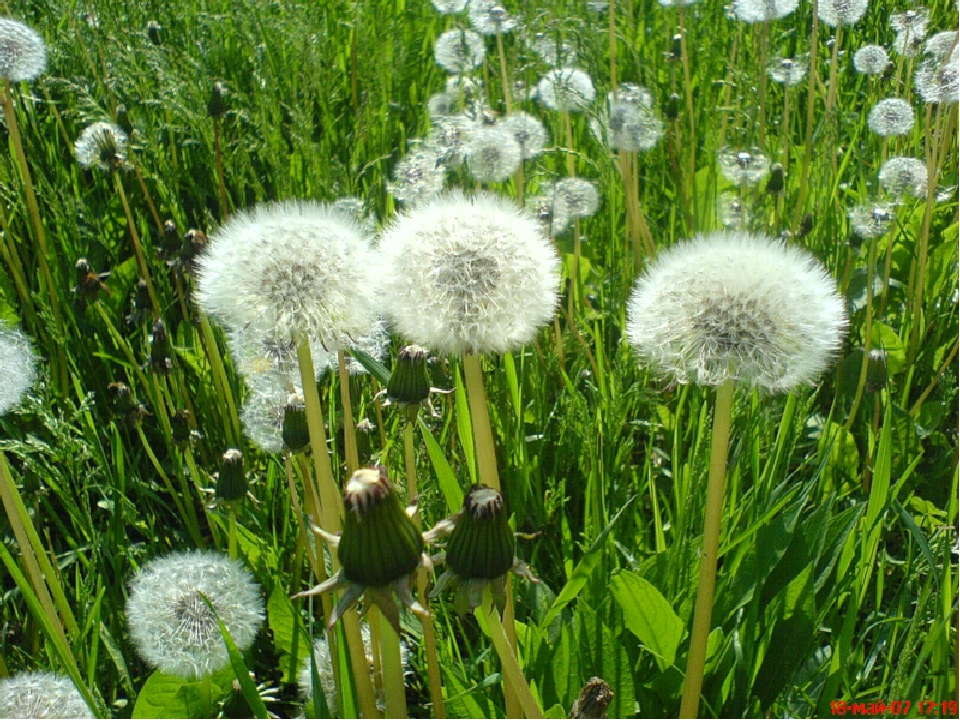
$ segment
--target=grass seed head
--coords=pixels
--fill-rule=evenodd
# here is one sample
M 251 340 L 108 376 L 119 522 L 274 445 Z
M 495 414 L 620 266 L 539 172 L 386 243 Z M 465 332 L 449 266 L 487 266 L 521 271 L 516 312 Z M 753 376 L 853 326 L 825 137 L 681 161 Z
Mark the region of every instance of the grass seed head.
M 17 329 L 6 327 L 0 322 L 0 415 L 5 414 L 20 402 L 37 378 L 37 361 L 32 344 L 28 337 Z
M 132 581 L 126 611 L 131 637 L 141 656 L 147 663 L 165 673 L 179 677 L 198 678 L 221 670 L 231 662 L 215 616 L 204 602 L 201 594 L 209 600 L 241 653 L 250 647 L 265 617 L 261 591 L 250 572 L 239 563 L 213 550 L 174 553 L 148 562 Z
M 44 41 L 31 27 L 10 18 L 0 18 L 0 76 L 12 82 L 32 81 L 45 71 L 46 64 L 46 50 Z
M 642 360 L 678 382 L 714 386 L 731 379 L 743 384 L 781 393 L 816 380 L 839 350 L 847 322 L 844 303 L 836 290 L 836 283 L 819 262 L 804 250 L 758 235 L 741 232 L 718 232 L 688 240 L 660 253 L 637 283 L 628 304 L 627 337 Z
M 94 718 L 95 716 L 70 678 L 50 672 L 27 672 L 0 679 L 0 718 Z

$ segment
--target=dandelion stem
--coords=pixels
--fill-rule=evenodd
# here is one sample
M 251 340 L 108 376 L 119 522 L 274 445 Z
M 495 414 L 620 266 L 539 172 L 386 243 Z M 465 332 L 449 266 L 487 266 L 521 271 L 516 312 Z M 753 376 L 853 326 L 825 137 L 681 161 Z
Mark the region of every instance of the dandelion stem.
M 231 502 L 228 507 L 229 528 L 228 533 L 228 549 L 230 560 L 236 560 L 238 556 L 237 551 L 237 529 L 236 504 Z
M 215 717 L 212 690 L 212 673 L 206 673 L 201 678 L 201 707 L 202 717 Z
M 498 51 L 504 99 L 504 105 L 506 114 L 510 114 L 512 109 L 511 92 L 511 88 L 509 84 L 509 77 L 503 43 L 502 34 L 498 29 L 496 33 L 496 39 Z
M 121 200 L 127 222 L 130 235 L 140 274 L 146 283 L 153 312 L 153 320 L 160 319 L 160 307 L 154 289 L 152 280 L 136 227 L 123 185 L 118 172 L 113 170 L 112 174 L 116 191 Z
M 201 314 L 199 319 L 200 323 L 201 337 L 214 380 L 215 385 L 221 397 L 221 408 L 225 403 L 228 415 L 224 424 L 229 446 L 238 446 L 241 435 L 239 418 L 233 396 L 220 355 L 220 351 L 210 323 L 206 316 Z
M 216 169 L 218 181 L 218 188 L 220 215 L 221 224 L 228 219 L 228 213 L 227 198 L 225 186 L 225 176 L 222 158 L 221 141 L 221 130 L 219 117 L 213 117 L 213 137 Z
M 380 647 L 382 659 L 383 678 L 386 700 L 386 718 L 407 718 L 407 711 L 399 637 L 390 622 L 381 624 L 381 642 Z
M 704 518 L 704 532 L 697 597 L 694 613 L 684 686 L 679 717 L 684 718 L 697 718 L 706 659 L 707 642 L 710 633 L 722 516 L 731 419 L 735 385 L 732 379 L 718 386 L 716 394 L 711 446 L 710 467 Z
M 689 160 L 690 166 L 689 176 L 691 184 L 689 196 L 691 204 L 691 215 L 695 226 L 697 215 L 696 161 L 697 135 L 689 57 L 687 48 L 684 10 L 682 4 L 677 7 L 681 39 L 681 61 L 684 78 L 686 105 L 691 133 L 689 147 L 690 156 Z
M 766 121 L 766 62 L 768 38 L 770 26 L 770 20 L 765 20 L 760 28 L 760 61 L 758 70 L 759 74 L 758 82 L 759 86 L 758 100 L 759 110 L 759 128 L 758 147 L 762 153 L 765 145 Z
M 869 247 L 866 284 L 866 316 L 864 326 L 864 340 L 862 361 L 856 391 L 848 419 L 844 426 L 846 431 L 849 432 L 856 417 L 866 384 L 872 336 L 874 288 L 875 267 L 877 256 L 877 238 L 871 238 Z
M 499 615 L 491 600 L 491 592 L 489 586 L 484 591 L 482 610 L 486 619 L 491 640 L 500 659 L 504 676 L 509 681 L 509 685 L 517 692 L 519 703 L 522 714 L 512 714 L 508 708 L 507 717 L 543 718 L 543 714 L 525 679 L 517 657 L 509 642 Z
M 610 0 L 608 9 L 609 19 L 609 30 L 608 28 L 609 44 L 610 82 L 612 91 L 616 93 L 617 85 L 617 61 L 616 57 L 617 53 L 616 36 L 616 0 Z
M 813 26 L 811 35 L 810 66 L 808 74 L 805 134 L 805 147 L 799 182 L 799 193 L 792 224 L 795 235 L 800 223 L 806 199 L 808 174 L 813 150 L 814 118 L 815 101 L 816 99 L 815 88 L 817 77 L 819 22 L 818 9 L 818 0 L 814 0 L 813 9 Z
M 341 400 L 343 410 L 345 457 L 348 475 L 352 475 L 359 467 L 359 456 L 356 435 L 356 426 L 353 416 L 350 387 L 350 378 L 346 365 L 346 358 L 343 350 L 338 350 L 338 369 Z
M 495 447 L 490 423 L 481 365 L 479 356 L 473 353 L 466 353 L 463 357 L 464 376 L 474 435 L 480 482 L 498 491 L 501 487 L 498 474 Z

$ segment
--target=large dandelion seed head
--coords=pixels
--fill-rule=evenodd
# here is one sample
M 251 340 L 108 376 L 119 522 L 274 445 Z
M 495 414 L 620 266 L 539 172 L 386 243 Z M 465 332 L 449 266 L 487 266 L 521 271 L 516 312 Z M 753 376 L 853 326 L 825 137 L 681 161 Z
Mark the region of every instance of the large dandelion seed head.
M 240 564 L 217 552 L 194 551 L 174 553 L 148 562 L 132 581 L 126 608 L 126 613 L 132 639 L 142 659 L 164 673 L 181 677 L 196 678 L 216 672 L 230 664 L 230 659 L 215 616 L 200 595 L 208 598 L 241 653 L 250 647 L 265 616 L 261 592 L 251 573 Z
M 931 11 L 927 8 L 918 7 L 890 16 L 890 26 L 897 34 L 894 47 L 897 53 L 905 57 L 912 57 L 916 55 L 920 48 L 926 35 Z
M 386 232 L 380 245 L 385 276 L 382 289 L 384 305 L 402 337 L 439 353 L 457 355 L 468 352 L 504 352 L 530 341 L 539 327 L 551 319 L 555 309 L 559 279 L 559 261 L 553 247 L 533 217 L 517 208 L 508 200 L 485 192 L 470 196 L 454 191 L 427 203 L 400 217 Z
M 560 39 L 557 35 L 539 32 L 531 36 L 528 42 L 529 47 L 540 57 L 543 62 L 554 68 L 572 65 L 577 60 L 577 51 L 573 45 Z
M 849 26 L 858 22 L 867 10 L 868 0 L 820 0 L 818 7 L 818 15 L 821 21 L 832 27 L 840 25 Z
M 753 23 L 764 22 L 783 18 L 795 11 L 799 4 L 799 0 L 735 0 L 733 10 L 736 18 L 744 22 Z
M 0 679 L 0 718 L 94 718 L 95 716 L 70 678 L 49 672 L 28 672 Z
M 916 90 L 926 103 L 947 104 L 957 104 L 960 87 L 960 49 L 957 31 L 948 31 L 936 34 L 927 40 L 925 47 L 925 57 L 918 67 L 914 77 Z
M 482 64 L 485 56 L 485 49 L 482 37 L 477 33 L 470 30 L 452 29 L 445 32 L 437 38 L 434 51 L 436 62 L 451 74 L 467 73 Z
M 422 149 L 408 155 L 397 164 L 394 171 L 394 181 L 388 185 L 389 192 L 398 200 L 412 205 L 433 197 L 442 191 L 446 177 L 446 167 L 439 159 L 436 152 L 431 149 Z
M 465 160 L 472 135 L 480 125 L 475 121 L 461 115 L 447 117 L 440 117 L 435 120 L 426 144 L 426 148 L 435 154 L 441 163 L 450 167 L 461 165 Z
M 627 339 L 643 361 L 680 382 L 714 386 L 730 380 L 780 393 L 816 380 L 839 350 L 847 322 L 842 298 L 837 294 L 835 282 L 817 260 L 804 251 L 761 236 L 738 232 L 719 232 L 686 241 L 660 253 L 637 283 L 628 304 Z
M 477 128 L 471 136 L 466 155 L 467 166 L 472 176 L 480 182 L 501 182 L 507 180 L 517 169 L 521 161 L 521 148 L 511 133 L 501 126 L 483 126 Z
M 96 122 L 83 130 L 81 134 L 77 139 L 74 146 L 76 159 L 83 168 L 88 169 L 95 168 L 106 171 L 116 170 L 125 163 L 128 137 L 122 129 L 110 122 Z
M 520 146 L 523 161 L 537 156 L 543 153 L 547 138 L 546 130 L 542 122 L 537 118 L 527 113 L 519 111 L 507 116 L 503 121 L 502 125 L 513 137 Z
M 767 70 L 768 75 L 775 81 L 789 87 L 799 84 L 805 78 L 808 67 L 808 59 L 803 56 L 793 58 L 778 58 L 774 60 L 768 65 Z
M 585 110 L 594 100 L 596 95 L 591 78 L 586 72 L 575 68 L 558 68 L 547 72 L 539 82 L 536 89 L 536 97 L 544 105 L 552 110 L 576 112 Z
M 629 152 L 647 151 L 655 147 L 663 135 L 663 124 L 645 103 L 624 101 L 622 93 L 612 94 L 609 99 L 609 109 L 607 121 L 607 143 L 611 149 Z
M 18 330 L 5 327 L 0 322 L 0 415 L 4 414 L 17 405 L 36 380 L 37 374 L 37 359 L 31 342 L 28 337 Z
M 197 261 L 198 275 L 196 297 L 204 311 L 221 319 L 225 325 L 235 328 L 251 325 L 278 338 L 308 337 L 318 340 L 327 348 L 333 350 L 368 331 L 377 316 L 377 301 L 371 277 L 373 258 L 368 237 L 352 217 L 322 204 L 304 201 L 265 204 L 235 215 L 209 239 L 204 252 Z
M 879 181 L 888 192 L 897 196 L 909 194 L 917 198 L 926 198 L 928 189 L 927 181 L 928 177 L 926 164 L 919 159 L 899 156 L 888 159 L 881 168 L 879 175 Z
M 848 217 L 855 235 L 865 239 L 881 237 L 890 229 L 895 218 L 895 206 L 891 203 L 873 203 L 855 207 L 848 211 Z
M 592 216 L 599 207 L 599 193 L 595 185 L 590 181 L 580 178 L 566 178 L 557 182 L 554 187 L 554 209 L 559 208 L 560 215 L 570 218 L 582 218 Z
M 766 177 L 770 171 L 770 161 L 758 150 L 749 151 L 743 150 L 728 150 L 719 151 L 718 158 L 722 175 L 733 183 L 740 184 L 756 184 Z
M 860 73 L 870 75 L 879 75 L 883 73 L 890 64 L 888 54 L 885 48 L 879 45 L 866 45 L 858 49 L 854 54 L 853 61 L 855 70 Z
M 474 28 L 482 34 L 491 35 L 508 32 L 517 27 L 518 21 L 506 11 L 500 3 L 495 0 L 471 0 L 469 8 L 469 19 Z
M 0 18 L 0 76 L 8 79 L 12 82 L 31 81 L 40 75 L 46 68 L 46 47 L 40 36 L 29 26 L 9 18 Z
M 913 129 L 915 121 L 915 113 L 913 107 L 906 101 L 899 98 L 888 98 L 880 101 L 872 108 L 868 116 L 868 127 L 874 132 L 882 136 L 905 135 Z
M 527 211 L 531 213 L 540 225 L 544 233 L 550 237 L 554 237 L 563 231 L 569 224 L 571 219 L 565 203 L 557 203 L 553 183 L 541 183 L 539 194 L 526 197 L 525 204 Z

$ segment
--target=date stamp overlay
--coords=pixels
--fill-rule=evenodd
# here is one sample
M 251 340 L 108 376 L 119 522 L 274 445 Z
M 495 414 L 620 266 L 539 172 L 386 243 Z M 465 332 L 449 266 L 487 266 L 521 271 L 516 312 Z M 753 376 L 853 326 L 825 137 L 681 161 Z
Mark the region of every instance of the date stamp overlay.
M 960 707 L 957 700 L 945 700 L 941 701 L 927 700 L 904 700 L 881 700 L 869 702 L 857 702 L 842 700 L 833 700 L 830 704 L 830 713 L 832 717 L 873 717 L 917 715 L 923 717 L 957 718 Z

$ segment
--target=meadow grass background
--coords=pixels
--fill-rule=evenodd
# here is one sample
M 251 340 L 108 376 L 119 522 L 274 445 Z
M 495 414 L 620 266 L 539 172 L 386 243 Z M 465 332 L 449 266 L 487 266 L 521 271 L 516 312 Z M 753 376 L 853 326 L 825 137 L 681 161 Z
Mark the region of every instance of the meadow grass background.
M 5 13 L 34 27 L 48 42 L 48 70 L 38 81 L 14 88 L 19 121 L 46 231 L 54 288 L 44 287 L 18 169 L 11 153 L 0 153 L 0 218 L 5 254 L 0 280 L 0 317 L 23 326 L 45 359 L 41 380 L 17 410 L 0 419 L 0 439 L 35 525 L 56 564 L 77 624 L 68 634 L 83 675 L 113 717 L 130 717 L 150 672 L 131 646 L 123 611 L 129 577 L 150 557 L 198 546 L 170 491 L 198 516 L 204 545 L 225 541 L 220 511 L 205 512 L 193 481 L 207 487 L 232 436 L 230 412 L 220 401 L 194 309 L 157 252 L 165 244 L 133 171 L 122 174 L 171 336 L 173 373 L 161 379 L 138 366 L 150 358 L 149 322 L 128 322 L 137 273 L 122 205 L 107 174 L 81 170 L 72 153 L 81 129 L 125 109 L 133 129 L 130 155 L 162 220 L 212 233 L 220 221 L 212 123 L 206 108 L 216 80 L 227 89 L 221 137 L 229 210 L 273 199 L 360 197 L 378 224 L 398 211 L 385 186 L 409 143 L 430 130 L 425 100 L 443 88 L 447 74 L 433 62 L 433 39 L 466 16 L 440 16 L 427 0 L 351 2 L 35 2 L 0 3 Z M 780 397 L 740 390 L 736 400 L 716 602 L 702 709 L 720 716 L 828 716 L 831 701 L 913 700 L 957 699 L 957 194 L 937 203 L 908 199 L 896 209 L 896 226 L 879 240 L 879 275 L 890 243 L 891 273 L 884 306 L 875 298 L 873 343 L 887 350 L 887 377 L 847 426 L 862 360 L 869 243 L 854 238 L 846 211 L 881 196 L 876 176 L 883 158 L 898 154 L 924 159 L 935 127 L 948 148 L 938 184 L 957 185 L 956 105 L 928 109 L 911 89 L 913 61 L 893 54 L 892 76 L 879 80 L 854 73 L 851 53 L 865 43 L 893 43 L 888 17 L 909 4 L 873 2 L 861 22 L 843 30 L 835 115 L 826 115 L 831 30 L 821 24 L 819 78 L 791 89 L 791 158 L 781 158 L 783 87 L 767 81 L 767 155 L 788 169 L 783 199 L 751 191 L 752 228 L 776 236 L 812 212 L 813 227 L 800 241 L 830 269 L 850 303 L 850 332 L 839 361 L 818 386 Z M 563 363 L 547 328 L 535 346 L 484 362 L 503 485 L 518 530 L 539 535 L 517 546 L 544 584 L 515 583 L 520 659 L 547 713 L 564 717 L 585 681 L 599 674 L 616 692 L 610 715 L 671 716 L 678 711 L 696 580 L 709 447 L 711 391 L 669 384 L 637 363 L 623 339 L 626 300 L 637 274 L 625 228 L 624 192 L 615 157 L 589 130 L 589 116 L 573 116 L 576 172 L 601 188 L 601 210 L 582 222 L 586 303 L 563 321 Z M 694 117 L 681 110 L 657 148 L 639 157 L 640 199 L 658 248 L 717 227 L 721 193 L 735 189 L 718 173 L 717 150 L 756 146 L 759 28 L 726 18 L 718 0 L 684 9 Z M 241 549 L 268 597 L 269 623 L 246 658 L 258 681 L 280 689 L 269 709 L 283 717 L 299 712 L 294 659 L 307 654 L 307 607 L 285 600 L 308 583 L 281 460 L 243 443 L 255 498 L 240 509 Z M 580 2 L 505 2 L 526 28 L 503 36 L 511 74 L 531 88 L 547 68 L 522 40 L 538 30 L 571 44 L 598 87 L 598 109 L 610 87 L 608 17 Z M 450 477 L 465 489 L 473 478 L 472 446 L 457 362 L 435 366 L 434 385 L 460 389 L 435 401 L 440 417 L 421 416 L 432 450 L 420 444 L 421 508 L 428 523 L 449 515 Z M 435 603 L 448 708 L 454 716 L 503 716 L 497 662 L 474 618 L 459 619 L 444 600 Z M 617 2 L 617 75 L 650 88 L 661 109 L 673 91 L 686 100 L 682 68 L 665 57 L 679 23 L 678 10 L 649 1 Z M 58 659 L 11 577 L 4 571 L 0 673 L 58 666 Z M 376 423 L 365 455 L 403 476 L 400 414 L 377 407 L 377 382 L 369 376 L 352 378 L 353 415 Z M 527 193 L 567 173 L 560 116 L 524 100 L 517 105 L 546 121 L 552 150 L 526 165 Z M 809 52 L 813 4 L 804 0 L 795 14 L 770 24 L 767 57 Z M 904 97 L 918 109 L 915 130 L 901 138 L 879 138 L 865 124 L 870 107 L 887 96 Z M 407 681 L 410 715 L 430 716 L 420 644 L 414 641 Z M 187 407 L 199 432 L 189 467 L 165 419 Z M 81 257 L 110 275 L 97 299 L 75 294 L 74 262 Z M 809 91 L 815 92 L 812 159 L 803 206 L 797 208 Z M 109 383 L 124 382 L 148 412 L 134 422 L 111 402 Z M 918 315 L 908 293 L 925 231 L 930 255 Z M 931 32 L 957 28 L 955 3 L 930 1 Z M 492 111 L 503 111 L 495 45 L 488 39 L 488 90 Z M 332 428 L 339 422 L 337 379 L 331 376 L 320 385 Z M 240 695 L 226 692 L 228 715 L 249 713 Z M 17 287 L 8 264 L 17 254 L 28 290 Z M 226 361 L 232 393 L 242 399 L 244 385 Z M 50 291 L 64 310 L 59 330 L 51 313 Z M 4 515 L 0 523 L 7 549 L 18 554 Z M 465 172 L 452 173 L 452 185 L 473 186 Z M 147 33 L 148 21 L 160 23 L 159 45 Z M 557 239 L 562 253 L 571 253 L 569 232 Z M 250 283 L 258 281 L 257 258 L 250 258 Z M 411 640 L 420 626 L 407 618 Z

